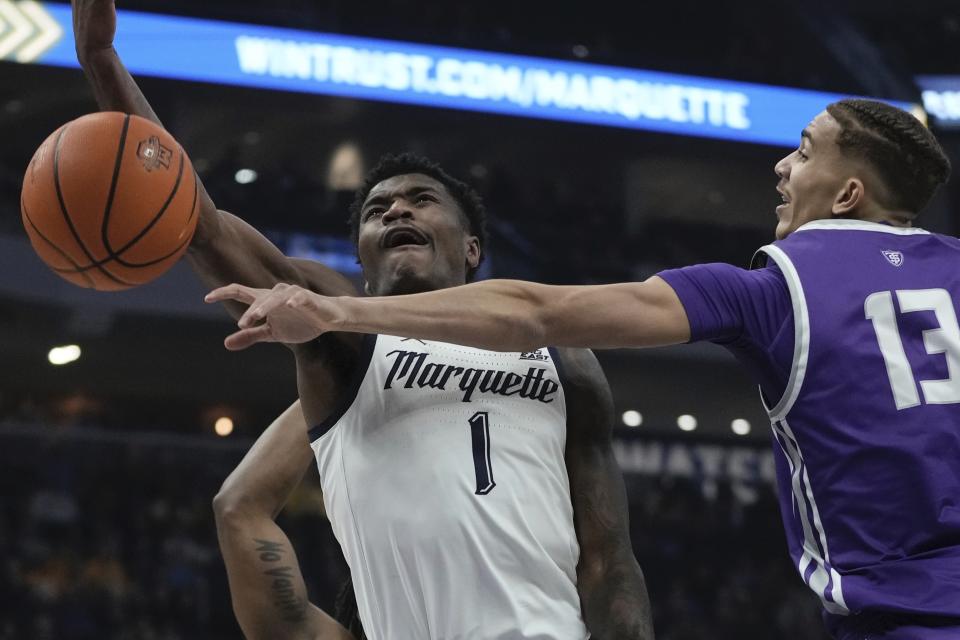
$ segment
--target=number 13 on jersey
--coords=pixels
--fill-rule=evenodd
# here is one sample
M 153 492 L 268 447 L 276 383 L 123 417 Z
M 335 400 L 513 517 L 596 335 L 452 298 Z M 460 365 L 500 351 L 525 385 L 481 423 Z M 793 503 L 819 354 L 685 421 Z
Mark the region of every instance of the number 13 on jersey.
M 939 327 L 922 331 L 925 351 L 930 355 L 945 354 L 948 378 L 940 380 L 921 380 L 919 384 L 926 404 L 947 404 L 960 402 L 960 329 L 952 300 L 948 291 L 941 289 L 882 291 L 869 295 L 864 304 L 865 315 L 872 323 L 885 364 L 896 407 L 899 411 L 921 404 L 914 374 L 905 352 L 893 302 L 894 292 L 902 314 L 920 311 L 933 311 Z

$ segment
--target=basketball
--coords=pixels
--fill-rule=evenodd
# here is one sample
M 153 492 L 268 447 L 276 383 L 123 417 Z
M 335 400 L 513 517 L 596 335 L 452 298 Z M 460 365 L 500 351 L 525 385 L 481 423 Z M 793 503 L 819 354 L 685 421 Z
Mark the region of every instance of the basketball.
M 60 127 L 41 144 L 26 169 L 21 196 L 21 218 L 34 250 L 53 272 L 74 284 L 103 291 L 121 290 L 149 282 L 167 271 L 186 251 L 197 223 L 198 185 L 192 164 L 176 140 L 160 126 L 141 117 L 113 112 L 103 112 L 83 116 Z

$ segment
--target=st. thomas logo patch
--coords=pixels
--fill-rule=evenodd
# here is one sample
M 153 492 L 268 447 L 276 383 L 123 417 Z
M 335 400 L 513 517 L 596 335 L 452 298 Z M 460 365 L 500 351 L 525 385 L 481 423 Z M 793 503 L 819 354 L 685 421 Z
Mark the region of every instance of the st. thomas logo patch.
M 904 261 L 904 257 L 901 251 L 897 251 L 887 250 L 883 250 L 882 253 L 883 255 L 889 263 L 896 267 L 900 267 Z

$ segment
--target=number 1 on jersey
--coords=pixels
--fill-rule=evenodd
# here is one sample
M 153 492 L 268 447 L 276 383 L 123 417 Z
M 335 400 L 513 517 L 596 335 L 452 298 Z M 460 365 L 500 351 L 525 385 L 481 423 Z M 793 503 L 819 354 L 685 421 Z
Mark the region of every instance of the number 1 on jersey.
M 496 485 L 493 479 L 490 450 L 490 444 L 489 421 L 487 412 L 477 412 L 468 421 L 470 425 L 473 455 L 476 477 L 476 495 L 487 495 Z

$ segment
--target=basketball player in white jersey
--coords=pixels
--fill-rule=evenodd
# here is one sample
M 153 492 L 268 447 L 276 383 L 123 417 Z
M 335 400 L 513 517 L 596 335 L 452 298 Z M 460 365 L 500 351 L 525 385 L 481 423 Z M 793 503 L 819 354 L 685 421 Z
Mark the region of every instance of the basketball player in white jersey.
M 584 349 L 507 354 L 395 337 L 332 334 L 295 348 L 303 422 L 294 409 L 261 439 L 217 498 L 219 532 L 238 622 L 250 638 L 349 638 L 350 632 L 308 603 L 293 550 L 272 519 L 315 456 L 320 472 L 328 516 L 349 564 L 366 637 L 379 639 L 516 639 L 653 638 L 644 580 L 630 548 L 624 485 L 609 442 L 613 419 L 609 390 L 594 356 Z M 413 156 L 390 157 L 373 171 L 352 209 L 353 229 L 368 293 L 384 296 L 464 285 L 482 260 L 484 212 L 476 192 L 429 162 Z M 325 295 L 353 295 L 352 287 L 341 275 L 318 264 L 288 259 L 253 228 L 217 208 L 201 188 L 201 212 L 188 259 L 196 272 L 210 287 L 235 282 L 258 288 L 288 281 Z M 128 112 L 159 121 L 112 47 L 117 18 L 112 0 L 73 1 L 78 56 L 102 109 Z M 229 311 L 238 316 L 244 307 L 234 304 Z

